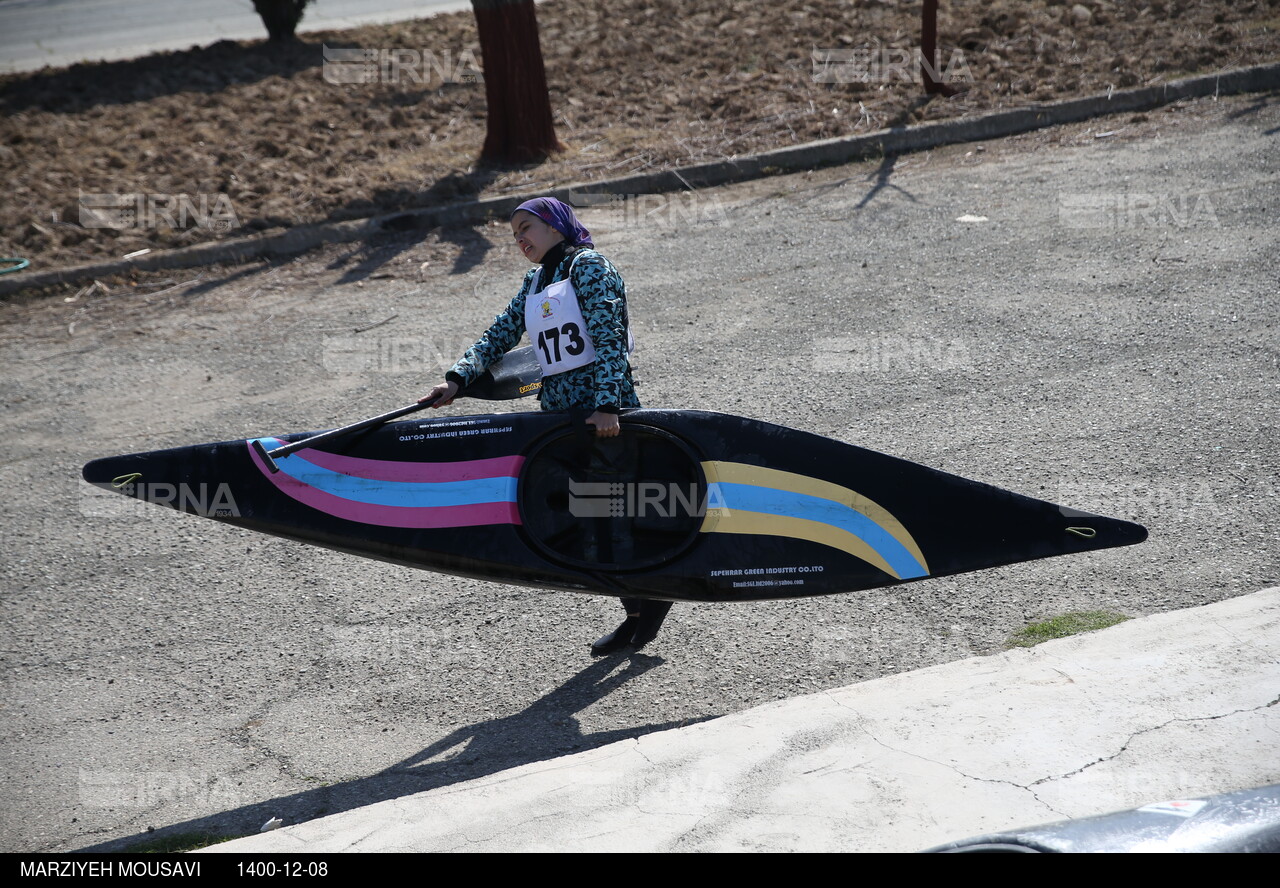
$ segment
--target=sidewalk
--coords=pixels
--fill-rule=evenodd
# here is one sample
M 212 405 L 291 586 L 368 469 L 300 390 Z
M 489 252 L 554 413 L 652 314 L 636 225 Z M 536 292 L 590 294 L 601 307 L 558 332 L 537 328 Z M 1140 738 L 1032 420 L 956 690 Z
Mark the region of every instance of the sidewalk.
M 915 851 L 981 834 L 1280 782 L 1280 586 L 1220 603 L 1133 620 L 1106 630 L 867 682 L 831 692 L 787 700 L 689 727 L 671 730 L 215 846 L 210 852 L 557 851 Z

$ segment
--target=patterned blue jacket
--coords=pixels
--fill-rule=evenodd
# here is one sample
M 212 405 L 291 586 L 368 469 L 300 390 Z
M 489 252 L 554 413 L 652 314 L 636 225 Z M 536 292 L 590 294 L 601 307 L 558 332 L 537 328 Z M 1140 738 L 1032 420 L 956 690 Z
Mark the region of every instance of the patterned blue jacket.
M 564 279 L 575 256 L 579 256 L 571 280 L 596 352 L 596 360 L 586 366 L 545 377 L 538 397 L 543 410 L 589 409 L 610 412 L 640 406 L 634 387 L 627 350 L 627 311 L 625 283 L 616 269 L 604 256 L 592 249 L 567 250 L 549 280 L 540 281 L 541 288 Z M 525 332 L 526 302 L 540 266 L 535 266 L 526 273 L 519 291 L 504 311 L 497 316 L 490 327 L 453 367 L 446 376 L 464 385 L 474 381 L 490 366 L 518 344 Z

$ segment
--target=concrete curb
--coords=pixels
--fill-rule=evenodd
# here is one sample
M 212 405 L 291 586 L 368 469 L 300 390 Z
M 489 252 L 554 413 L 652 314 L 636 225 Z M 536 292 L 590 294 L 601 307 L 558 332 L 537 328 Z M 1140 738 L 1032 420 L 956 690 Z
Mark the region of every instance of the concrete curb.
M 389 231 L 407 231 L 476 223 L 491 218 L 505 218 L 522 202 L 533 196 L 552 196 L 580 206 L 587 196 L 658 194 L 726 184 L 777 174 L 859 161 L 882 156 L 920 151 L 955 143 L 993 139 L 1112 114 L 1151 110 L 1183 99 L 1267 91 L 1280 88 L 1280 63 L 1272 63 L 1147 87 L 1112 91 L 1106 94 L 908 127 L 896 127 L 867 134 L 819 141 L 749 156 L 665 171 L 569 185 L 528 195 L 489 198 L 439 207 L 408 210 L 363 219 L 299 226 L 281 233 L 199 245 L 122 260 L 0 277 L 0 299 L 24 289 L 81 281 L 129 272 L 194 267 L 298 254 L 325 244 L 349 242 Z

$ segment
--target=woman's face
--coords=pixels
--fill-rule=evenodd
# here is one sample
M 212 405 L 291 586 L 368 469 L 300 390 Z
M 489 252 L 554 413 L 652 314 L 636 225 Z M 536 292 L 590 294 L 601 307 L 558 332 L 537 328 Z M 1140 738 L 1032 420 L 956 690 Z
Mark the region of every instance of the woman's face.
M 518 211 L 511 220 L 513 233 L 518 247 L 530 262 L 539 263 L 551 248 L 565 239 L 561 233 L 538 217 L 526 211 Z

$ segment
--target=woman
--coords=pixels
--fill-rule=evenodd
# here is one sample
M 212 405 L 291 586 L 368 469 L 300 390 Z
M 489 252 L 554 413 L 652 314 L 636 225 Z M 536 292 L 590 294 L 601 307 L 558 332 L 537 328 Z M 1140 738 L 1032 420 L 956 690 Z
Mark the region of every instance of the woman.
M 473 381 L 515 345 L 527 331 L 543 371 L 539 401 L 543 411 L 591 410 L 586 421 L 600 438 L 620 435 L 619 410 L 641 406 L 634 389 L 628 355 L 630 338 L 624 281 L 612 264 L 594 249 L 593 241 L 570 207 L 555 198 L 539 198 L 522 203 L 511 216 L 512 231 L 521 254 L 536 265 L 526 273 L 520 290 L 485 333 L 446 374 L 446 379 L 421 400 L 438 397 L 435 408 L 449 404 L 461 388 Z M 671 603 L 639 599 L 621 599 L 628 616 L 620 627 L 592 644 L 592 654 L 602 655 L 630 646 L 638 648 L 655 638 Z

